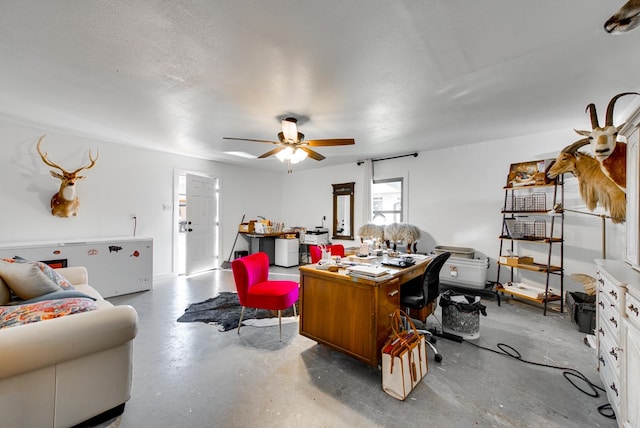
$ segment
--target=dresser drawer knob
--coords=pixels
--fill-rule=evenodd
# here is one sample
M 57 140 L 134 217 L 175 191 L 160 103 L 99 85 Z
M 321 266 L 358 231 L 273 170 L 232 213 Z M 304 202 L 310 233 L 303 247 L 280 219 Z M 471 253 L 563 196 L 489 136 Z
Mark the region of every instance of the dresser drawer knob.
M 617 348 L 612 348 L 610 352 L 608 353 L 611 355 L 616 359 L 617 362 L 618 359 L 618 353 L 616 349 Z
M 388 294 L 390 296 L 388 297 L 393 297 L 398 294 L 398 290 L 394 290 Z
M 639 316 L 639 308 L 633 305 L 634 304 L 629 304 L 628 307 L 629 311 L 635 313 L 636 316 Z

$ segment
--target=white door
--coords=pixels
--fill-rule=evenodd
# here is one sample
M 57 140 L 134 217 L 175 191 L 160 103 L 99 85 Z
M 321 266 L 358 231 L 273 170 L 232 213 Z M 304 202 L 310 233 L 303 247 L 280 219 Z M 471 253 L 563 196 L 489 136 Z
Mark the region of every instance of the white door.
M 189 275 L 215 268 L 215 253 L 216 231 L 215 222 L 217 217 L 216 190 L 216 179 L 186 173 L 186 216 L 187 220 L 186 245 L 186 261 L 185 274 Z

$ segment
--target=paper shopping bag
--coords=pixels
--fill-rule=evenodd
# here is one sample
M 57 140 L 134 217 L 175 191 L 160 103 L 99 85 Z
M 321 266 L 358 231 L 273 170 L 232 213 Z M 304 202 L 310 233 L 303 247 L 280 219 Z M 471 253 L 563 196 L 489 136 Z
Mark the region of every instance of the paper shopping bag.
M 428 372 L 428 368 L 425 339 L 423 335 L 419 334 L 413 323 L 409 320 L 409 325 L 413 328 L 408 331 L 399 331 L 397 322 L 392 323 L 394 332 L 383 348 L 382 353 L 382 387 L 385 392 L 397 399 L 404 400 Z M 396 312 L 405 313 L 399 310 Z

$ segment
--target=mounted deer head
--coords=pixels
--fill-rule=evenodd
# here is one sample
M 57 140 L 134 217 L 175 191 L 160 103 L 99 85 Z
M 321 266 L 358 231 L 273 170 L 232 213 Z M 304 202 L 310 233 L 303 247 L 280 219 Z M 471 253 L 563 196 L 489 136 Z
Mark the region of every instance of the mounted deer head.
M 604 27 L 605 31 L 612 34 L 618 34 L 627 32 L 637 27 L 640 23 L 640 0 L 630 0 L 626 3 L 605 22 Z
M 606 113 L 605 126 L 601 127 L 599 126 L 596 108 L 593 103 L 589 104 L 586 109 L 590 112 L 592 131 L 584 130 L 574 130 L 580 135 L 587 137 L 585 145 L 590 143 L 594 157 L 601 163 L 610 156 L 614 151 L 616 147 L 618 132 L 625 125 L 622 124 L 617 127 L 613 125 L 613 113 L 616 100 L 625 95 L 635 94 L 640 95 L 639 93 L 633 92 L 625 92 L 615 95 L 609 102 Z
M 77 216 L 77 212 L 79 207 L 79 202 L 76 191 L 76 182 L 85 178 L 77 173 L 92 168 L 95 164 L 99 154 L 93 158 L 90 150 L 89 155 L 90 163 L 71 172 L 67 171 L 58 165 L 50 161 L 47 156 L 49 154 L 41 152 L 41 143 L 44 137 L 44 134 L 39 140 L 37 144 L 37 150 L 41 158 L 46 165 L 58 169 L 61 173 L 51 170 L 50 172 L 53 177 L 60 180 L 61 184 L 58 192 L 54 194 L 51 200 L 51 207 L 52 215 L 63 217 Z

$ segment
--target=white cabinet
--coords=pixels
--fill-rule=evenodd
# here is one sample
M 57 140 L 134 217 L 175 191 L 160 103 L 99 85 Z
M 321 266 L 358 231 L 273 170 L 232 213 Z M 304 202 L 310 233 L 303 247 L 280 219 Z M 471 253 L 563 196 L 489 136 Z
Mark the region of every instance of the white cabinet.
M 275 240 L 275 265 L 286 267 L 297 266 L 299 263 L 299 239 L 287 239 L 279 238 Z
M 640 426 L 640 360 L 640 298 L 640 273 L 621 261 L 596 259 L 598 280 L 597 299 L 597 321 L 596 325 L 598 368 L 610 403 L 616 414 L 619 426 L 629 428 Z
M 91 239 L 68 242 L 48 242 L 4 244 L 0 245 L 0 258 L 8 258 L 19 256 L 29 260 L 45 261 L 51 265 L 84 266 L 88 269 L 90 285 L 100 292 L 104 298 L 152 289 L 153 261 L 153 240 L 149 238 L 109 238 Z
M 624 428 L 636 428 L 640 426 L 640 312 L 640 287 L 634 287 L 629 283 L 625 303 L 625 318 L 623 323 L 624 333 L 624 356 L 623 367 L 624 371 L 621 375 L 628 381 L 623 384 L 624 410 Z
M 636 128 L 633 133 L 628 136 L 627 141 L 627 159 L 626 170 L 627 176 L 626 197 L 627 201 L 626 212 L 626 259 L 631 265 L 640 266 L 640 253 L 639 249 L 640 239 L 640 215 L 639 211 L 640 205 L 640 174 L 639 170 L 640 164 L 639 139 L 639 132 Z

